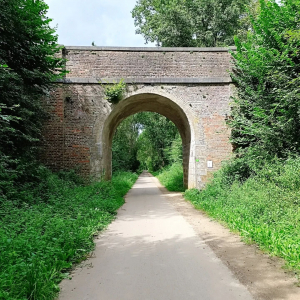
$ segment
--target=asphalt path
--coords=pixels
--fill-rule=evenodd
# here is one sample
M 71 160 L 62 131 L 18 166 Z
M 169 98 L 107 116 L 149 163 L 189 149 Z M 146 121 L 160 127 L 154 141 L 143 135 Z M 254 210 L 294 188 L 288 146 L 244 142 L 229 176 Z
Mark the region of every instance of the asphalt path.
M 247 300 L 253 299 L 247 289 L 235 278 L 231 272 L 216 256 L 213 252 L 196 233 L 190 224 L 172 206 L 165 198 L 157 186 L 155 179 L 149 174 L 143 173 L 126 197 L 126 202 L 119 211 L 116 220 L 96 240 L 96 248 L 91 258 L 86 261 L 73 272 L 71 280 L 63 280 L 59 300 L 183 300 L 192 299 L 203 300 L 234 300 L 238 299 Z

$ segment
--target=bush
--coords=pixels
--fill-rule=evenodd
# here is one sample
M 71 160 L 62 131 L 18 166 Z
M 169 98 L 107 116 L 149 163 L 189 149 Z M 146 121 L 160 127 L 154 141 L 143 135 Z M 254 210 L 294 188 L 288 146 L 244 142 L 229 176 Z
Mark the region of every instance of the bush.
M 244 182 L 236 181 L 230 184 L 224 180 L 224 168 L 216 173 L 212 181 L 204 190 L 200 191 L 194 189 L 186 191 L 185 196 L 188 200 L 192 202 L 196 208 L 203 210 L 213 217 L 226 223 L 230 229 L 240 232 L 243 237 L 247 240 L 256 242 L 264 250 L 272 254 L 283 258 L 287 261 L 287 265 L 298 271 L 300 270 L 300 255 L 299 251 L 300 237 L 300 158 L 290 158 L 284 162 L 275 159 L 271 162 L 265 164 L 264 168 L 259 171 Z
M 1 38 L 0 49 L 0 167 L 0 196 L 10 195 L 24 183 L 34 179 L 32 170 L 37 166 L 36 158 L 39 152 L 39 141 L 41 137 L 42 125 L 46 116 L 43 106 L 43 101 L 54 87 L 54 81 L 65 74 L 64 68 L 65 60 L 56 55 L 60 48 L 57 43 L 57 36 L 49 24 L 51 20 L 46 16 L 48 8 L 47 4 L 42 0 L 38 1 L 16 0 L 0 0 L 0 34 Z
M 185 191 L 185 189 L 183 183 L 183 169 L 182 164 L 178 163 L 174 163 L 173 165 L 169 166 L 157 172 L 153 172 L 153 175 L 157 177 L 162 184 L 170 191 L 176 191 L 181 192 Z
M 44 299 L 53 299 L 59 290 L 58 283 L 68 275 L 67 271 L 71 268 L 72 264 L 86 258 L 89 252 L 94 248 L 93 237 L 113 220 L 117 210 L 124 202 L 123 197 L 137 179 L 137 174 L 121 173 L 113 177 L 112 182 L 100 182 L 87 186 L 76 185 L 67 174 L 62 173 L 57 175 L 48 172 L 44 185 L 48 188 L 47 203 L 35 200 L 23 202 L 0 199 L 0 299 L 12 300 L 23 299 L 39 300 Z M 33 193 L 28 190 L 23 190 L 24 198 Z
M 279 2 L 274 0 L 259 0 L 260 6 L 259 13 L 251 16 L 252 31 L 248 33 L 246 41 L 241 41 L 237 38 L 235 39 L 237 50 L 231 53 L 234 59 L 233 71 L 231 75 L 236 87 L 233 99 L 232 115 L 228 122 L 232 129 L 231 141 L 234 143 L 238 157 L 243 159 L 237 161 L 243 163 L 240 175 L 236 167 L 234 173 L 244 180 L 254 173 L 261 162 L 268 161 L 274 157 L 279 157 L 286 160 L 290 153 L 300 155 L 300 124 L 299 61 L 300 33 L 299 29 L 300 9 L 300 0 L 283 0 Z
M 126 85 L 122 79 L 120 82 L 112 85 L 109 85 L 105 86 L 104 91 L 105 97 L 109 103 L 116 104 L 122 99 L 124 91 L 125 91 L 126 87 Z

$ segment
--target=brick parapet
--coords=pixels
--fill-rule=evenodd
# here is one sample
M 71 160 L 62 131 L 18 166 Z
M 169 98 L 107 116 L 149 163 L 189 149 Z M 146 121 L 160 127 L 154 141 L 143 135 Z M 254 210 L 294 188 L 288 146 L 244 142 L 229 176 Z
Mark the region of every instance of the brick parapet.
M 122 80 L 127 84 L 208 84 L 215 83 L 213 84 L 229 83 L 233 82 L 229 76 L 227 77 L 218 77 L 196 78 L 139 78 L 99 78 L 70 78 L 70 77 L 57 80 L 57 83 L 72 84 L 99 84 L 99 83 L 104 85 L 109 84 L 113 84 L 117 83 Z
M 113 47 L 105 46 L 107 47 L 91 46 L 67 46 L 61 45 L 65 50 L 88 51 L 103 51 L 126 52 L 224 52 L 235 51 L 237 48 L 232 46 L 228 47 Z
M 147 79 L 154 78 L 174 78 L 230 78 L 228 72 L 231 68 L 231 54 L 223 48 L 218 51 L 196 51 L 197 48 L 192 51 L 164 51 L 125 51 L 103 50 L 99 51 L 87 50 L 80 50 L 66 47 L 65 56 L 67 60 L 66 68 L 69 72 L 65 78 L 94 78 L 99 79 L 110 78 L 139 79 L 143 78 Z

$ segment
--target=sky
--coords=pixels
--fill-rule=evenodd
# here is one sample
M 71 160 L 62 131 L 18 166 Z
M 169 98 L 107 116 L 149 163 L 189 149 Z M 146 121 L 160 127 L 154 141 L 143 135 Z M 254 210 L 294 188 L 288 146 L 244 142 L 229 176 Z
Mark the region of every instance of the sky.
M 145 44 L 143 37 L 135 34 L 134 20 L 131 15 L 131 12 L 138 0 L 43 0 L 49 5 L 48 17 L 54 20 L 50 26 L 57 27 L 58 43 L 67 46 L 91 46 L 93 41 L 98 46 L 120 46 L 137 47 L 154 46 L 154 44 Z

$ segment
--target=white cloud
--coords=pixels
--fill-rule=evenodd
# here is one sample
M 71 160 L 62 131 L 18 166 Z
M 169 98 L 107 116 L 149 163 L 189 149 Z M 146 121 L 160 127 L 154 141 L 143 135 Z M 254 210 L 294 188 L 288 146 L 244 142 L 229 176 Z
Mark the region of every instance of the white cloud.
M 131 16 L 131 10 L 135 7 L 136 0 L 44 0 L 49 6 L 48 16 L 53 19 L 52 26 L 57 25 L 57 33 L 59 37 L 58 43 L 71 46 L 89 46 L 94 41 L 97 46 L 145 46 L 143 36 L 135 34 L 134 20 Z M 147 46 L 154 46 L 149 44 Z

